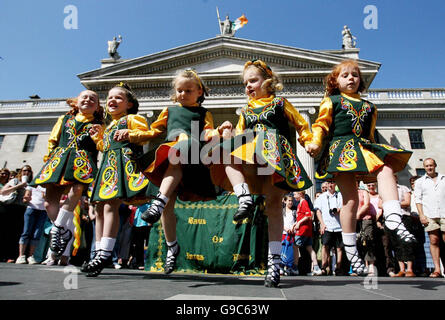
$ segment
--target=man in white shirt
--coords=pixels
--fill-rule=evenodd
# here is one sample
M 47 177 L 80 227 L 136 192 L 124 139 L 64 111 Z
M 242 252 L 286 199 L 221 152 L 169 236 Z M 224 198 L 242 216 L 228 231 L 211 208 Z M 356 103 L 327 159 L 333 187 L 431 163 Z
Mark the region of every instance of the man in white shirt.
M 341 193 L 335 191 L 335 183 L 329 181 L 327 191 L 321 194 L 316 200 L 314 204 L 319 222 L 320 222 L 320 233 L 322 236 L 322 274 L 326 276 L 326 269 L 328 265 L 329 253 L 332 247 L 336 247 L 337 253 L 336 273 L 340 272 L 340 268 L 342 260 L 342 250 L 343 246 L 342 237 L 342 230 L 339 216 L 342 203 L 342 198 Z
M 442 277 L 440 270 L 440 254 L 439 245 L 441 235 L 444 241 L 445 239 L 445 176 L 435 171 L 437 166 L 435 160 L 431 158 L 426 158 L 423 163 L 426 173 L 424 176 L 416 180 L 414 190 L 416 206 L 418 211 L 420 220 L 429 236 L 430 242 L 430 249 L 435 269 L 430 276 L 434 278 Z

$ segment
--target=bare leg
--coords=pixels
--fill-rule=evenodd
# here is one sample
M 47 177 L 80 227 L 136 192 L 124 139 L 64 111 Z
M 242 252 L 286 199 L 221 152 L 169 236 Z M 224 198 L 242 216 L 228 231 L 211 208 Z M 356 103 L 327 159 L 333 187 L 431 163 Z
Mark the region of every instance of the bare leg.
M 180 249 L 177 241 L 176 228 L 177 222 L 176 217 L 174 211 L 175 201 L 176 203 L 177 192 L 173 192 L 169 200 L 166 205 L 165 209 L 161 217 L 161 220 L 164 231 L 165 238 L 167 243 L 167 255 L 165 264 L 164 268 L 164 272 L 167 274 L 171 273 L 175 269 L 176 263 L 176 259 L 179 254 Z
M 363 274 L 365 266 L 361 258 L 359 257 L 356 245 L 356 215 L 358 208 L 359 201 L 355 173 L 341 173 L 336 176 L 336 182 L 340 190 L 343 200 L 340 216 L 340 220 L 342 228 L 342 237 L 346 254 L 349 261 L 350 261 L 353 272 L 359 274 Z M 337 250 L 337 267 L 341 267 L 341 250 Z
M 355 179 L 355 174 L 351 173 L 341 173 L 336 176 L 336 182 L 340 190 L 343 200 L 343 205 L 341 209 L 340 220 L 343 233 L 356 233 L 356 215 L 358 207 L 359 202 L 357 189 Z
M 52 223 L 56 220 L 60 207 L 60 200 L 64 190 L 64 188 L 53 184 L 50 184 L 46 186 L 45 198 L 45 208 L 47 212 L 49 220 L 50 219 Z
M 169 164 L 169 166 L 160 185 L 159 192 L 169 198 L 176 189 L 180 182 L 182 178 L 182 169 L 180 164 L 172 165 L 174 164 Z
M 263 190 L 262 194 L 266 195 L 266 203 L 265 214 L 268 218 L 269 249 L 268 260 L 267 273 L 265 281 L 265 286 L 270 287 L 277 287 L 280 280 L 280 262 L 281 240 L 283 228 L 282 203 L 282 199 L 285 193 L 284 190 L 278 188 L 272 185 L 271 176 L 263 186 Z
M 70 211 L 72 212 L 78 204 L 80 199 L 81 199 L 84 189 L 86 186 L 82 184 L 74 184 L 68 193 L 67 198 L 64 202 L 61 208 L 65 210 Z
M 157 222 L 161 217 L 164 211 L 165 206 L 169 203 L 169 199 L 177 188 L 183 176 L 182 169 L 180 164 L 169 164 L 160 186 L 158 195 L 152 202 L 150 207 L 146 211 L 142 213 L 141 218 L 149 224 L 153 224 Z
M 167 204 L 161 217 L 161 220 L 165 236 L 167 242 L 172 242 L 176 240 L 177 239 L 176 232 L 176 223 L 177 223 L 175 214 L 174 213 L 174 208 L 176 200 L 177 194 L 175 191 L 171 196 Z
M 390 200 L 395 200 L 399 201 L 396 178 L 395 180 L 393 169 L 390 166 L 384 165 L 377 175 L 378 188 L 378 192 L 381 198 L 383 203 Z
M 102 237 L 116 238 L 119 228 L 119 208 L 123 201 L 119 199 L 114 199 L 104 203 L 103 212 L 103 228 Z

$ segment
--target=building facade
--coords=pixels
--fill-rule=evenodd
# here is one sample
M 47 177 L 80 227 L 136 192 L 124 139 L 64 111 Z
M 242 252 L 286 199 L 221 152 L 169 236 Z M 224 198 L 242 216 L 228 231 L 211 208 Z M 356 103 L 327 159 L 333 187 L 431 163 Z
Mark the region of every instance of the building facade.
M 279 94 L 287 98 L 311 124 L 316 119 L 320 102 L 323 96 L 323 78 L 331 71 L 332 67 L 347 58 L 356 58 L 364 77 L 365 87 L 369 88 L 380 67 L 380 63 L 359 59 L 359 49 L 354 48 L 338 50 L 309 50 L 221 35 L 217 37 L 132 59 L 105 59 L 101 61 L 101 67 L 78 75 L 82 85 L 97 92 L 104 106 L 108 89 L 121 81 L 128 82 L 136 94 L 140 103 L 139 113 L 147 117 L 149 123 L 155 120 L 162 109 L 170 105 L 171 83 L 178 69 L 194 68 L 211 90 L 203 105 L 212 112 L 216 126 L 228 119 L 236 126 L 240 107 L 245 106 L 246 100 L 240 74 L 246 61 L 254 59 L 265 60 L 281 77 L 285 88 Z M 400 181 L 406 185 L 410 176 L 422 172 L 422 160 L 428 157 L 436 158 L 440 170 L 445 164 L 445 155 L 440 151 L 444 144 L 441 137 L 445 132 L 445 88 L 426 89 L 375 89 L 367 91 L 367 99 L 378 105 L 377 137 L 380 142 L 412 150 L 413 155 L 404 171 L 399 174 Z M 0 167 L 15 169 L 27 164 L 36 170 L 41 169 L 43 156 L 47 151 L 47 139 L 57 118 L 70 110 L 64 99 L 30 99 L 28 100 L 0 101 Z M 297 154 L 308 172 L 313 177 L 316 164 L 306 153 L 303 148 L 297 145 Z

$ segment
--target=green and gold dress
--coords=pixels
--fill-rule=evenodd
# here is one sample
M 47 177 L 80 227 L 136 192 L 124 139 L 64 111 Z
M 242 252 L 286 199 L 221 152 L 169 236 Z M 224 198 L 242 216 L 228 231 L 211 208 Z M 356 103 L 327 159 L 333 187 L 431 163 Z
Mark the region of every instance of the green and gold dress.
M 149 133 L 153 139 L 166 131 L 167 135 L 166 140 L 158 147 L 145 155 L 139 162 L 143 170 L 146 177 L 155 185 L 159 187 L 164 177 L 166 171 L 170 163 L 181 164 L 182 174 L 182 178 L 178 188 L 178 197 L 184 201 L 194 201 L 215 199 L 216 195 L 215 187 L 211 180 L 209 168 L 202 162 L 201 151 L 206 142 L 219 134 L 218 130 L 214 129 L 213 118 L 210 112 L 205 108 L 197 104 L 192 106 L 175 106 L 164 108 L 161 112 L 156 121 L 151 124 Z
M 413 152 L 385 144 L 375 143 L 374 134 L 377 117 L 377 109 L 371 102 L 361 99 L 359 94 L 342 94 L 325 97 L 321 103 L 318 118 L 312 126 L 313 136 L 313 143 L 320 146 L 324 145 L 316 175 L 320 178 L 324 178 L 328 175 L 332 177 L 341 172 L 356 172 L 356 178 L 365 182 L 376 181 L 375 175 L 378 170 L 387 163 L 396 172 L 403 170 Z
M 248 105 L 242 109 L 236 129 L 236 136 L 222 143 L 222 148 L 228 151 L 234 157 L 234 161 L 238 160 L 245 164 L 254 165 L 257 169 L 256 175 L 245 175 L 251 193 L 260 194 L 263 187 L 256 181 L 261 173 L 258 168 L 267 166 L 272 169 L 263 171 L 265 175 L 272 175 L 272 182 L 275 186 L 287 191 L 294 191 L 305 190 L 313 185 L 290 143 L 290 128 L 289 123 L 293 124 L 299 135 L 298 142 L 304 146 L 311 141 L 312 136 L 307 122 L 291 104 L 285 98 L 272 95 L 266 98 L 248 100 Z M 221 166 L 214 165 L 212 169 L 212 178 L 216 184 L 227 190 L 232 189 Z
M 50 135 L 48 143 L 48 153 L 44 158 L 45 163 L 43 167 L 36 176 L 31 185 L 44 185 L 48 184 L 67 185 L 74 183 L 90 184 L 94 179 L 97 172 L 97 158 L 98 152 L 94 143 L 89 134 L 89 130 L 91 127 L 94 119 L 94 115 L 85 115 L 79 112 L 75 115 L 64 115 L 59 118 Z
M 93 137 L 99 150 L 103 152 L 102 162 L 93 186 L 92 193 L 92 201 L 106 201 L 112 199 L 119 198 L 129 204 L 134 204 L 141 203 L 150 199 L 145 195 L 149 182 L 138 168 L 135 159 L 143 153 L 143 149 L 142 145 L 147 141 L 147 134 L 148 126 L 145 118 L 139 115 L 131 114 L 114 116 L 112 121 L 101 135 Z M 129 132 L 129 140 L 118 142 L 114 140 L 115 131 L 128 128 Z

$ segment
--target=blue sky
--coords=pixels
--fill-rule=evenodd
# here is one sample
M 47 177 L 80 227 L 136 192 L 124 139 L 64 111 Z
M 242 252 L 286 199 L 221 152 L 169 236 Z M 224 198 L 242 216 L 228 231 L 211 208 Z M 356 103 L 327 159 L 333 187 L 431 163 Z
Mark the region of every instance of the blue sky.
M 100 67 L 100 60 L 107 57 L 107 41 L 121 33 L 123 41 L 118 50 L 122 58 L 134 58 L 215 37 L 219 32 L 216 14 L 217 5 L 222 19 L 228 13 L 232 21 L 244 13 L 250 22 L 236 33 L 236 37 L 285 45 L 312 50 L 341 49 L 341 30 L 346 23 L 350 28 L 360 49 L 360 58 L 382 63 L 382 68 L 370 88 L 443 88 L 445 75 L 445 4 L 443 0 L 406 1 L 396 0 L 310 0 L 255 0 L 147 0 L 143 1 L 129 0 L 43 0 L 39 1 L 1 0 L 0 8 L 0 100 L 27 99 L 29 95 L 37 94 L 43 98 L 63 98 L 77 95 L 82 88 L 77 75 Z M 369 14 L 363 12 L 367 5 L 373 5 L 377 10 L 377 29 L 366 29 L 363 22 Z M 64 9 L 71 5 L 77 9 L 77 29 L 65 29 L 64 22 L 72 11 L 64 13 Z

